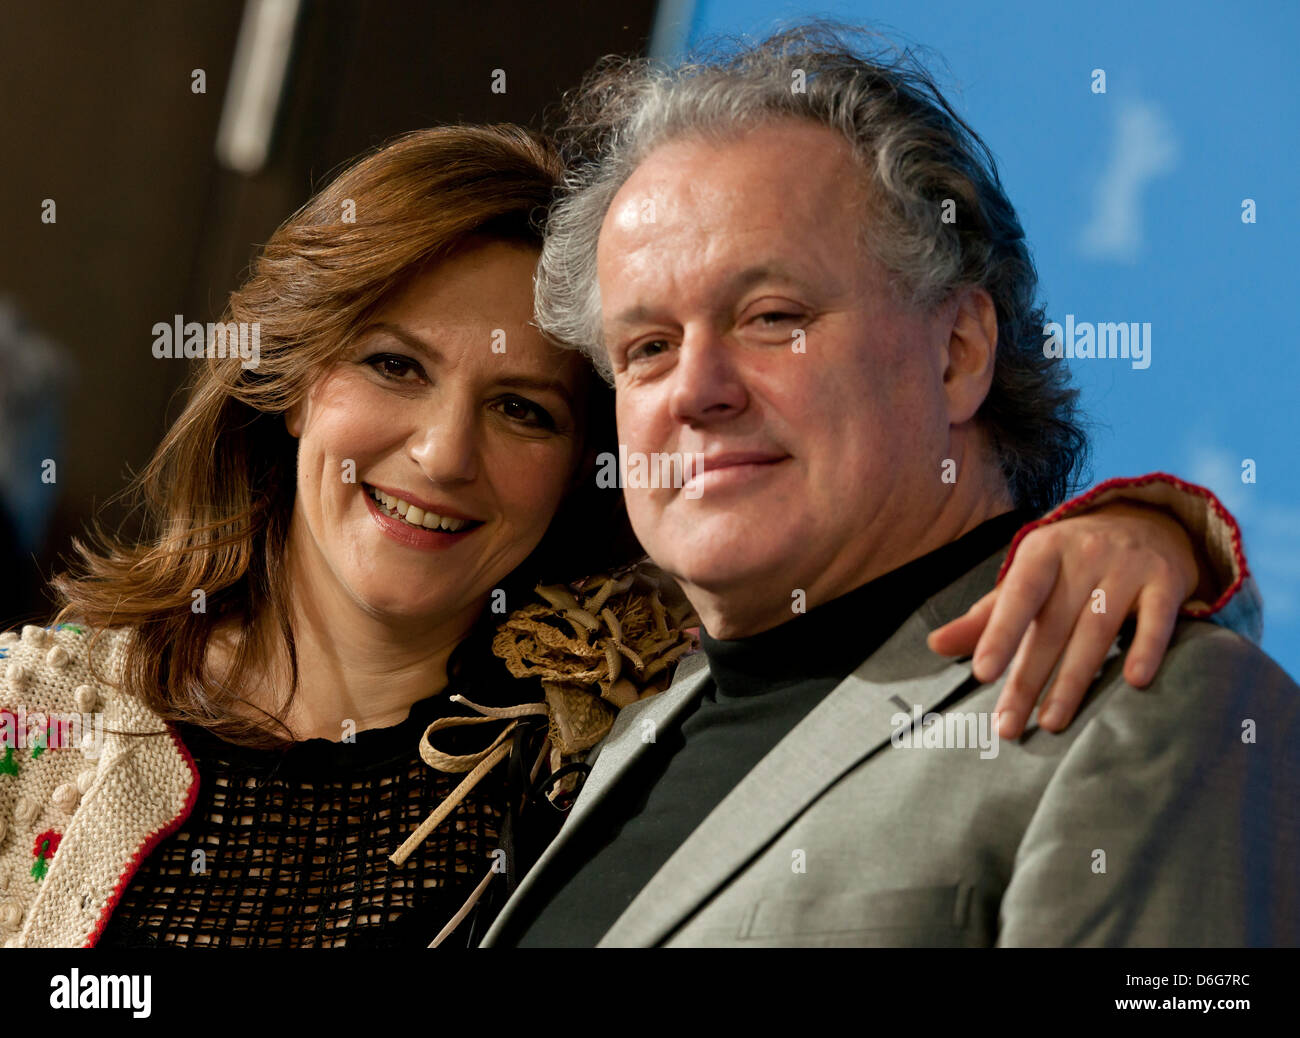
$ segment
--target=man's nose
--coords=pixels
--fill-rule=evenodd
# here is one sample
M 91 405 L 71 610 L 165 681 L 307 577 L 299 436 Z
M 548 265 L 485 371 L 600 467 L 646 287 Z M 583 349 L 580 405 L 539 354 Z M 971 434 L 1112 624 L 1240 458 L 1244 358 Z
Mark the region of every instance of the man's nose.
M 472 481 L 477 476 L 480 431 L 475 410 L 470 404 L 443 405 L 423 423 L 409 440 L 409 453 L 431 482 L 452 484 Z
M 671 375 L 670 407 L 673 418 L 686 423 L 704 423 L 725 419 L 744 410 L 748 399 L 736 351 L 738 347 L 711 327 L 688 328 L 679 348 L 679 355 Z

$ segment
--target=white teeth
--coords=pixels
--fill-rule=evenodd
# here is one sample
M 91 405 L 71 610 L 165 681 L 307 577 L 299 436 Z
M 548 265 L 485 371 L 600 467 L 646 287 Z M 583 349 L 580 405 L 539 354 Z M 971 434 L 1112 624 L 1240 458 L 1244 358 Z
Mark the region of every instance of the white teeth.
M 451 517 L 444 517 L 432 512 L 428 512 L 401 499 L 374 488 L 368 488 L 371 496 L 390 512 L 394 512 L 408 523 L 425 529 L 449 532 L 457 532 L 468 525 L 468 521 Z

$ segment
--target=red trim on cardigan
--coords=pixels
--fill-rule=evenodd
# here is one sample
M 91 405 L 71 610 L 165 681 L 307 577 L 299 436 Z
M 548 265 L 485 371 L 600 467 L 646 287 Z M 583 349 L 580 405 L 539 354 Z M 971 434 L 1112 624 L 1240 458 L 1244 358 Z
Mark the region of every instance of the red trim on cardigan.
M 148 857 L 164 839 L 176 831 L 190 815 L 196 803 L 199 787 L 199 772 L 190 752 L 173 727 L 168 724 L 168 733 L 189 767 L 193 778 L 184 806 L 177 816 L 149 836 L 128 862 L 103 910 L 96 926 L 82 947 L 93 948 L 102 935 L 110 917 L 134 875 Z
M 1007 557 L 999 571 L 996 582 L 1000 584 L 1010 566 L 1017 548 L 1026 535 L 1041 526 L 1058 521 L 1089 506 L 1095 498 L 1111 490 L 1142 486 L 1157 482 L 1164 482 L 1181 491 L 1205 498 L 1214 512 L 1230 529 L 1233 555 L 1238 567 L 1238 576 L 1209 607 L 1181 608 L 1179 614 L 1195 618 L 1207 617 L 1223 608 L 1240 589 L 1250 574 L 1242 546 L 1242 534 L 1237 521 L 1209 488 L 1187 482 L 1171 474 L 1157 472 L 1138 477 L 1118 477 L 1107 480 L 1088 491 L 1059 505 L 1047 515 L 1027 524 L 1018 531 L 1011 544 Z

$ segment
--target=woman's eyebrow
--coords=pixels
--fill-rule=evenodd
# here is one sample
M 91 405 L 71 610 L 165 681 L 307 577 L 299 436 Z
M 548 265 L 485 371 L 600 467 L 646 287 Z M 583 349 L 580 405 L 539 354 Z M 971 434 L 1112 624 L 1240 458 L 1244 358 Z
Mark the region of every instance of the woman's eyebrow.
M 377 332 L 387 334 L 399 340 L 412 349 L 422 353 L 432 361 L 439 362 L 443 359 L 441 353 L 429 343 L 397 325 L 382 321 L 373 323 L 363 328 L 357 338 L 361 338 Z
M 575 403 L 567 386 L 560 380 L 543 376 L 535 376 L 523 374 L 501 376 L 494 381 L 499 385 L 514 388 L 522 388 L 552 391 L 562 397 L 571 411 L 575 409 Z
M 532 375 L 518 373 L 502 376 L 494 380 L 497 385 L 513 388 L 522 388 L 555 392 L 563 399 L 571 411 L 575 409 L 575 402 L 569 389 L 562 380 L 542 375 Z M 435 347 L 397 325 L 386 322 L 375 322 L 363 329 L 358 338 L 374 333 L 388 334 L 415 350 L 423 353 L 435 362 L 440 362 L 444 357 Z

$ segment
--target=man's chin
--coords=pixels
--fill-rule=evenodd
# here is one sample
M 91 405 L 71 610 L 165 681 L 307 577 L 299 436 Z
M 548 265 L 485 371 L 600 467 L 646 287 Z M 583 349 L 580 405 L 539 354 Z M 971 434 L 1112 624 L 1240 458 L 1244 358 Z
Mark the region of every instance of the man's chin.
M 751 516 L 721 515 L 697 511 L 688 516 L 676 516 L 666 521 L 662 514 L 654 517 L 656 522 L 644 523 L 639 516 L 632 516 L 633 529 L 652 561 L 680 579 L 707 589 L 720 588 L 762 580 L 788 567 L 791 560 L 798 557 L 807 546 L 807 538 L 796 529 L 779 529 L 770 519 L 758 519 Z
M 663 563 L 653 552 L 649 553 L 652 560 L 681 583 L 686 590 L 697 589 L 706 595 L 726 597 L 736 595 L 750 598 L 771 596 L 775 600 L 787 600 L 794 589 L 778 588 L 783 558 L 788 558 L 788 553 L 753 552 L 752 545 L 727 545 L 711 552 L 670 553 Z

